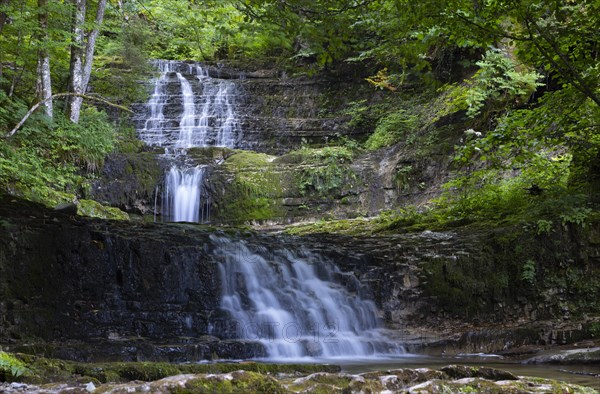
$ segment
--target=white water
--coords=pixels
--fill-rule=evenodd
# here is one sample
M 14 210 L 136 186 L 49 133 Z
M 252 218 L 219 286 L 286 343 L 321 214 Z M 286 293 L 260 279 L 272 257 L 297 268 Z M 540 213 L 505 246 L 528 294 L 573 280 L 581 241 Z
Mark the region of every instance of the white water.
M 146 117 L 143 127 L 138 130 L 141 139 L 149 145 L 165 148 L 166 156 L 175 163 L 165 176 L 165 185 L 162 198 L 163 205 L 162 210 L 163 217 L 170 221 L 206 222 L 209 214 L 201 211 L 207 198 L 202 188 L 205 177 L 205 170 L 185 163 L 188 148 L 214 146 L 234 148 L 241 137 L 240 121 L 236 114 L 236 98 L 239 94 L 233 81 L 210 78 L 207 70 L 198 65 L 171 61 L 156 61 L 156 66 L 160 74 L 154 81 L 154 90 L 147 104 Z
M 210 213 L 208 208 L 203 208 L 208 205 L 202 195 L 202 188 L 205 178 L 205 169 L 199 166 L 182 169 L 174 165 L 169 171 L 166 178 L 166 190 L 163 196 L 163 215 L 175 222 L 207 222 L 210 218 Z
M 264 248 L 251 250 L 244 241 L 233 241 L 228 238 L 213 236 L 213 241 L 219 246 L 215 252 L 219 257 L 222 288 L 221 308 L 229 314 L 236 338 L 260 341 L 266 349 L 269 359 L 278 360 L 301 359 L 307 357 L 330 358 L 370 358 L 403 354 L 404 348 L 385 337 L 374 302 L 362 298 L 334 281 L 334 277 L 342 276 L 356 288 L 360 288 L 358 281 L 353 275 L 345 275 L 331 262 L 305 250 L 293 251 L 283 248 L 268 250 Z
M 189 148 L 194 147 L 194 136 L 196 133 L 196 107 L 194 101 L 194 94 L 191 85 L 186 78 L 183 77 L 181 73 L 176 73 L 178 79 L 181 86 L 181 91 L 183 102 L 183 110 L 179 124 L 179 136 L 174 145 L 179 148 Z
M 270 249 L 213 235 L 216 247 L 213 252 L 218 258 L 221 281 L 220 307 L 227 317 L 216 322 L 224 327 L 213 325 L 212 334 L 234 340 L 258 341 L 263 345 L 270 360 L 287 360 L 312 358 L 337 359 L 379 358 L 403 354 L 403 347 L 386 337 L 373 302 L 361 296 L 361 286 L 353 275 L 341 272 L 333 263 L 306 250 L 293 250 L 284 248 Z M 211 78 L 200 65 L 163 61 L 156 64 L 160 74 L 154 81 L 154 91 L 147 105 L 147 118 L 139 131 L 140 137 L 149 145 L 165 148 L 167 158 L 174 163 L 166 174 L 162 196 L 162 215 L 166 220 L 180 222 L 207 222 L 210 218 L 210 202 L 204 190 L 206 171 L 204 167 L 186 164 L 188 148 L 211 146 L 235 147 L 241 136 L 240 122 L 236 114 L 236 85 L 231 81 Z
M 160 72 L 159 78 L 154 79 L 154 90 L 147 104 L 148 112 L 143 129 L 138 131 L 141 139 L 151 146 L 164 146 L 166 143 L 166 137 L 165 133 L 166 129 L 164 112 L 164 107 L 169 97 L 166 90 L 168 81 L 168 73 L 172 72 L 174 67 L 174 62 L 157 61 L 156 65 Z

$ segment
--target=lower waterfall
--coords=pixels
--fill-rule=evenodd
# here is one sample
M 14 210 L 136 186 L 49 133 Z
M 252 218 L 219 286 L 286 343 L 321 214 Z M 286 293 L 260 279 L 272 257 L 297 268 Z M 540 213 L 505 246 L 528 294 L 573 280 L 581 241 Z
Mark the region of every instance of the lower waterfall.
M 270 248 L 256 246 L 253 250 L 243 241 L 233 241 L 228 238 L 212 235 L 212 239 L 218 247 L 214 252 L 219 262 L 221 285 L 221 307 L 229 316 L 226 330 L 232 339 L 244 339 L 258 341 L 265 347 L 269 360 L 286 360 L 310 357 L 323 358 L 343 358 L 354 357 L 365 358 L 398 355 L 404 353 L 403 347 L 385 337 L 374 301 L 361 297 L 361 286 L 356 277 L 342 272 L 330 261 L 305 249 L 291 250 L 284 247 Z

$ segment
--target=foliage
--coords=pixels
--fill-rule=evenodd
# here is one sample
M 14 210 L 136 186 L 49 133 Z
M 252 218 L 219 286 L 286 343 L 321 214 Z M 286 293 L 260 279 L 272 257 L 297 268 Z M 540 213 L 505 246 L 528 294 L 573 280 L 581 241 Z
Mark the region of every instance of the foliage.
M 30 373 L 29 369 L 28 369 L 26 364 L 12 355 L 8 353 L 0 351 L 0 381 L 11 381 L 19 378 Z
M 517 100 L 526 100 L 538 87 L 544 85 L 537 82 L 542 76 L 535 72 L 518 71 L 513 61 L 506 55 L 497 50 L 488 50 L 482 60 L 476 63 L 480 68 L 472 80 L 472 85 L 468 91 L 466 102 L 468 109 L 467 114 L 472 117 L 478 114 L 486 102 L 496 104 L 500 103 L 505 106 Z
M 80 124 L 71 123 L 60 113 L 52 120 L 42 115 L 34 115 L 25 125 L 21 131 L 8 140 L 0 140 L 0 189 L 25 196 L 33 200 L 50 205 L 73 200 L 76 194 L 85 194 L 86 177 L 101 166 L 107 153 L 113 150 L 115 142 L 115 130 L 103 114 L 90 107 L 83 112 Z M 18 100 L 10 100 L 0 92 L 0 124 L 12 125 L 26 110 L 25 104 Z M 4 135 L 7 130 L 0 130 Z
M 387 71 L 387 68 L 382 68 L 384 69 L 379 70 L 375 76 L 369 77 L 365 80 L 375 87 L 379 89 L 392 91 L 393 92 L 397 91 L 396 85 L 400 85 L 402 83 L 396 80 L 395 76 L 390 76 Z
M 380 103 L 370 103 L 365 99 L 357 101 L 350 102 L 344 110 L 343 114 L 349 117 L 348 126 L 354 129 L 370 131 L 374 130 L 379 120 L 387 114 L 397 108 L 396 103 L 390 100 L 386 100 Z
M 300 189 L 302 193 L 316 192 L 318 195 L 327 196 L 332 192 L 338 191 L 350 181 L 355 180 L 355 175 L 348 167 L 354 156 L 352 149 L 346 146 L 331 146 L 318 149 L 314 149 L 303 147 L 299 152 L 303 158 L 300 176 Z
M 538 235 L 545 234 L 549 234 L 552 230 L 553 222 L 549 220 L 539 219 L 541 220 L 538 220 L 536 225 L 537 229 L 537 231 L 536 229 Z
M 591 323 L 588 329 L 593 338 L 594 337 L 600 337 L 600 322 L 594 322 L 592 323 Z
M 563 225 L 565 226 L 569 224 L 574 224 L 583 227 L 585 227 L 589 216 L 591 212 L 591 208 L 579 207 L 572 207 L 566 212 L 561 213 L 560 216 Z
M 522 268 L 521 279 L 531 285 L 534 284 L 535 280 L 536 272 L 536 265 L 535 261 L 531 260 L 528 260 L 524 263 Z
M 414 169 L 412 165 L 405 165 L 397 169 L 395 173 L 393 178 L 397 188 L 398 192 L 405 192 L 409 190 L 411 181 L 413 180 L 413 175 Z
M 365 143 L 365 148 L 369 150 L 373 150 L 392 145 L 397 142 L 398 142 L 410 132 L 416 129 L 418 122 L 418 117 L 407 112 L 406 110 L 401 109 L 387 115 L 379 120 L 374 132 Z

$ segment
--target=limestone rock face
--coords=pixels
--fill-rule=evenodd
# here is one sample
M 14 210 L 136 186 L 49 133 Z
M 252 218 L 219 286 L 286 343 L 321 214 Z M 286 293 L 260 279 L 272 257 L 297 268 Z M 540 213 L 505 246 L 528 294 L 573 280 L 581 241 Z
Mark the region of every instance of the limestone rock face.
M 231 339 L 226 317 L 219 306 L 221 289 L 216 246 L 210 234 L 225 234 L 209 227 L 187 224 L 141 224 L 100 220 L 67 215 L 4 195 L 0 200 L 0 344 L 11 351 L 33 351 L 79 360 L 149 360 L 182 361 L 198 359 L 262 357 L 266 350 L 257 342 Z M 556 231 L 541 249 L 537 234 L 510 227 L 492 229 L 466 228 L 445 232 L 425 232 L 361 238 L 337 235 L 321 235 L 299 237 L 251 232 L 229 231 L 227 236 L 266 250 L 274 245 L 283 245 L 291 250 L 301 247 L 335 262 L 340 270 L 333 275 L 335 282 L 354 294 L 370 294 L 378 309 L 379 316 L 397 335 L 397 341 L 418 352 L 531 354 L 533 346 L 573 343 L 592 338 L 600 322 L 591 318 L 572 321 L 565 319 L 565 305 L 573 315 L 595 312 L 590 306 L 599 297 L 592 278 L 599 277 L 600 243 L 596 242 L 600 227 L 591 223 L 583 233 L 575 229 Z M 546 275 L 534 287 L 522 285 L 521 263 L 530 258 L 537 262 L 537 269 Z M 563 277 L 563 256 L 577 256 L 569 261 L 569 280 L 576 280 L 577 287 L 570 285 L 567 293 L 558 280 Z M 315 345 L 309 352 L 319 353 Z M 513 248 L 518 238 L 520 249 Z
M 108 157 L 100 177 L 93 185 L 91 198 L 134 214 L 151 215 L 157 212 L 157 220 L 161 221 L 161 197 L 166 187 L 164 178 L 171 165 L 162 155 L 173 143 L 185 112 L 182 79 L 186 80 L 193 97 L 192 104 L 195 116 L 187 116 L 203 124 L 213 133 L 223 114 L 205 116 L 205 103 L 212 102 L 203 81 L 211 77 L 214 87 L 222 83 L 228 86 L 222 99 L 229 103 L 231 121 L 235 126 L 235 136 L 228 146 L 245 151 L 243 160 L 233 150 L 223 157 L 209 156 L 220 148 L 199 146 L 218 145 L 211 136 L 188 153 L 189 165 L 209 166 L 203 193 L 209 203 L 210 223 L 240 223 L 283 224 L 324 218 L 351 218 L 376 215 L 383 210 L 425 201 L 439 193 L 439 187 L 448 176 L 449 153 L 462 133 L 463 116 L 444 117 L 430 126 L 447 128 L 443 143 L 435 144 L 430 141 L 423 147 L 419 142 L 429 130 L 410 130 L 414 135 L 411 144 L 401 140 L 396 145 L 374 151 L 358 150 L 351 158 L 337 157 L 335 151 L 329 155 L 299 148 L 330 148 L 346 141 L 356 148 L 374 132 L 375 120 L 362 122 L 349 115 L 353 109 L 379 105 L 385 100 L 384 93 L 376 91 L 363 79 L 370 74 L 358 75 L 361 71 L 325 73 L 313 76 L 288 77 L 283 70 L 239 70 L 226 65 L 169 61 L 167 71 L 157 80 L 148 79 L 148 90 L 153 92 L 153 81 L 160 81 L 160 92 L 155 91 L 150 102 L 160 99 L 160 103 L 134 105 L 135 115 L 133 119 L 139 133 L 149 145 L 144 152 L 115 154 Z M 271 155 L 268 161 L 256 159 L 265 154 Z M 431 134 L 433 139 L 440 137 L 435 129 Z

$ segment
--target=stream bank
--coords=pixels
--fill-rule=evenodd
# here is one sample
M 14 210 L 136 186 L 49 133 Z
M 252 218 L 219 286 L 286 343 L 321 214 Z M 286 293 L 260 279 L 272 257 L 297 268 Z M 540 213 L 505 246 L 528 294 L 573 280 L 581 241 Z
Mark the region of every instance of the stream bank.
M 397 364 L 376 371 L 342 372 L 339 366 L 311 364 L 268 364 L 246 363 L 189 364 L 129 363 L 81 364 L 18 354 L 14 356 L 26 363 L 27 367 L 19 382 L 0 383 L 0 390 L 5 393 L 35 392 L 48 394 L 69 392 L 80 393 L 121 393 L 136 392 L 171 393 L 219 392 L 228 393 L 266 392 L 273 393 L 317 393 L 330 392 L 351 393 L 374 392 L 430 393 L 449 392 L 484 392 L 503 393 L 526 392 L 531 393 L 560 392 L 596 394 L 594 378 L 567 383 L 547 378 L 538 378 L 515 373 L 489 366 L 450 365 L 410 367 L 410 362 Z

